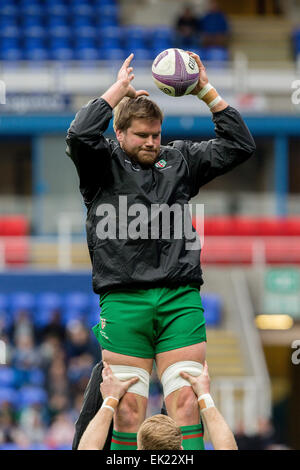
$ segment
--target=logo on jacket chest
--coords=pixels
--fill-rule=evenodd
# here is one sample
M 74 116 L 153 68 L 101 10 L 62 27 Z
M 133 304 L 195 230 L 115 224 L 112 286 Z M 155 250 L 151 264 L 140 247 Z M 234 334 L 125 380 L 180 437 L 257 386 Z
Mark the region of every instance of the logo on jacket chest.
M 155 167 L 158 168 L 164 168 L 167 164 L 166 160 L 163 159 L 159 160 L 156 164 L 155 162 Z

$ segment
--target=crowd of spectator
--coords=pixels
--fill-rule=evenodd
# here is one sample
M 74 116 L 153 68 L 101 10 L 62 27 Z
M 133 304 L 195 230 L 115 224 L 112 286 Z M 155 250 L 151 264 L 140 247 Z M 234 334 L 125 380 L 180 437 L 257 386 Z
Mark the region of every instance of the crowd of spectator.
M 15 314 L 13 323 L 5 321 L 5 316 L 0 315 L 0 339 L 6 343 L 6 365 L 0 365 L 0 449 L 43 449 L 57 450 L 71 449 L 75 428 L 75 422 L 79 415 L 83 400 L 83 395 L 94 366 L 101 358 L 100 348 L 90 328 L 79 319 L 73 318 L 68 323 L 61 322 L 61 313 L 55 309 L 48 324 L 39 328 L 29 312 L 21 310 Z M 151 396 L 149 413 L 153 414 L 160 410 L 161 402 L 160 385 L 154 380 L 150 390 Z

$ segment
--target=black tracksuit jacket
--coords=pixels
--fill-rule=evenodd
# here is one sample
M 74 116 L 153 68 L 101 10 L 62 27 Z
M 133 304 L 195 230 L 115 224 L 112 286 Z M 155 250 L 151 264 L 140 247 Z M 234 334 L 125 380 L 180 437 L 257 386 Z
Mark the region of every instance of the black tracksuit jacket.
M 134 239 L 130 237 L 120 237 L 119 228 L 121 209 L 119 196 L 126 196 L 127 209 L 134 204 L 141 204 L 149 210 L 149 219 L 152 205 L 166 204 L 170 206 L 177 204 L 182 208 L 196 195 L 201 187 L 217 176 L 224 174 L 251 157 L 255 151 L 255 143 L 247 127 L 237 110 L 229 106 L 225 110 L 213 114 L 216 138 L 208 141 L 197 142 L 187 141 L 174 141 L 162 147 L 157 162 L 163 161 L 161 166 L 144 167 L 130 159 L 122 149 L 117 141 L 104 138 L 103 134 L 107 128 L 112 117 L 112 108 L 101 98 L 93 99 L 77 113 L 68 131 L 67 138 L 67 153 L 75 164 L 80 179 L 80 190 L 87 208 L 87 218 L 86 225 L 88 246 L 93 268 L 93 287 L 96 294 L 119 288 L 145 288 L 161 286 L 175 287 L 179 285 L 196 284 L 200 287 L 203 283 L 200 262 L 200 248 L 191 250 L 187 249 L 185 235 L 178 239 L 174 235 L 174 221 L 171 216 L 171 229 L 169 237 L 150 238 L 150 222 L 147 228 L 149 237 Z M 116 225 L 116 238 L 104 239 L 99 233 L 99 226 L 106 220 L 107 214 L 103 212 L 104 204 L 111 204 L 115 209 L 114 220 L 108 219 Z M 138 212 L 133 216 L 128 215 L 128 224 L 139 216 Z M 190 218 L 190 229 L 195 232 Z

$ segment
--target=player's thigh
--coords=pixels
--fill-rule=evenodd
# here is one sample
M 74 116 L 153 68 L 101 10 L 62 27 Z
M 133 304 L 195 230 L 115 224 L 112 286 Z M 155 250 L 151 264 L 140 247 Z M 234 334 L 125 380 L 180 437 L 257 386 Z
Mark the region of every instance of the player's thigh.
M 102 352 L 102 356 L 103 360 L 107 362 L 110 365 L 121 365 L 141 368 L 146 370 L 151 375 L 153 364 L 153 359 L 144 358 L 131 356 L 123 354 L 120 354 L 110 351 L 104 349 Z
M 155 359 L 156 361 L 157 372 L 160 379 L 166 369 L 170 366 L 178 362 L 185 361 L 192 361 L 199 362 L 203 365 L 205 360 L 206 354 L 206 343 L 204 340 L 203 342 L 184 347 L 163 352 L 157 354 Z

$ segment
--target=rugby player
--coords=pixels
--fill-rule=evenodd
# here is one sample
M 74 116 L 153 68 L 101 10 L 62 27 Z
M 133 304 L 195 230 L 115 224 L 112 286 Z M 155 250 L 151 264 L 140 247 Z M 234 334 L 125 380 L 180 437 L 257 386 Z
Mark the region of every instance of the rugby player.
M 198 237 L 190 219 L 178 222 L 178 216 L 169 217 L 169 235 L 165 235 L 162 228 L 168 214 L 164 211 L 152 212 L 153 207 L 179 208 L 184 215 L 190 199 L 198 194 L 200 188 L 214 178 L 231 170 L 251 157 L 255 150 L 255 143 L 239 112 L 225 102 L 208 80 L 205 68 L 198 55 L 189 52 L 199 66 L 199 80 L 192 94 L 209 106 L 215 127 L 216 138 L 208 141 L 197 142 L 177 140 L 165 146 L 161 146 L 161 130 L 163 115 L 159 107 L 149 98 L 146 90 L 136 91 L 132 85 L 133 78 L 132 54 L 125 60 L 118 74 L 116 82 L 99 98 L 93 99 L 77 113 L 68 131 L 67 140 L 67 153 L 75 164 L 80 179 L 80 190 L 87 208 L 87 240 L 93 268 L 93 290 L 100 295 L 101 319 L 93 330 L 102 348 L 102 358 L 109 363 L 113 372 L 119 379 L 126 380 L 137 376 L 140 380 L 129 388 L 115 414 L 111 449 L 132 449 L 139 428 L 145 418 L 147 404 L 150 374 L 155 360 L 158 376 L 162 383 L 167 413 L 180 426 L 184 437 L 183 449 L 203 449 L 203 431 L 197 400 L 189 382 L 178 373 L 183 370 L 194 376 L 201 374 L 205 358 L 206 344 L 205 323 L 199 290 L 203 282 L 200 264 L 200 243 L 189 247 L 185 233 L 175 237 L 180 224 L 187 226 L 197 242 Z M 113 110 L 116 141 L 103 136 L 111 120 Z M 150 220 L 145 217 L 145 208 L 150 214 Z

